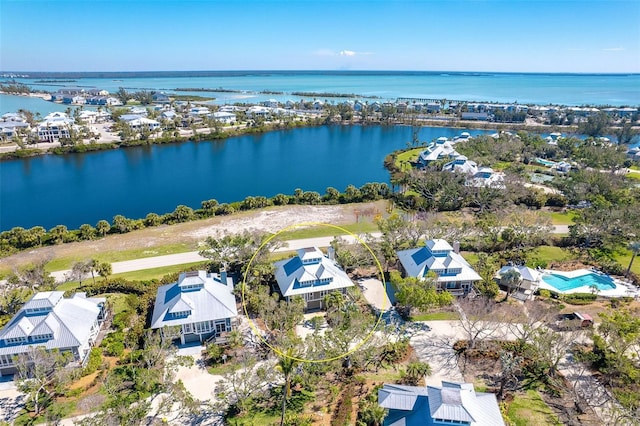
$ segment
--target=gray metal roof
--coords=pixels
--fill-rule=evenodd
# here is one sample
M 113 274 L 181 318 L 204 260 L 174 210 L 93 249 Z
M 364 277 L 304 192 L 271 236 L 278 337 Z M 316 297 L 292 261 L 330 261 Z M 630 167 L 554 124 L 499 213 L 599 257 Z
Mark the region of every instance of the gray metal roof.
M 285 260 L 274 263 L 275 269 L 275 277 L 278 283 L 281 294 L 285 297 L 300 295 L 321 291 L 330 291 L 350 287 L 354 285 L 347 275 L 336 262 L 327 257 L 316 247 L 298 250 L 298 256 Z M 298 288 L 297 283 L 308 281 L 315 281 L 322 279 L 331 279 L 330 283 L 319 283 Z M 303 259 L 308 260 L 320 258 L 318 263 L 310 263 L 304 264 Z
M 397 252 L 398 257 L 406 272 L 409 276 L 416 277 L 424 277 L 430 270 L 439 269 L 456 269 L 460 268 L 461 272 L 455 275 L 442 275 L 438 277 L 438 282 L 465 281 L 479 281 L 481 278 L 473 269 L 469 263 L 459 254 L 455 252 L 445 240 L 430 240 L 425 242 L 425 247 L 403 250 Z M 431 250 L 450 250 L 445 257 L 432 255 L 426 247 L 432 247 Z
M 70 298 L 62 298 L 63 292 L 44 292 L 35 294 L 0 332 L 0 355 L 14 355 L 28 351 L 31 346 L 45 346 L 46 349 L 78 347 L 88 342 L 92 328 L 101 310 L 101 306 L 106 302 L 105 298 L 88 298 L 75 295 Z M 6 344 L 5 339 L 21 337 L 30 338 L 49 334 L 54 334 L 52 339 L 31 342 L 27 341 L 21 344 Z M 27 308 L 31 309 L 36 308 L 48 307 L 53 302 L 52 310 L 37 312 L 27 312 Z
M 504 424 L 495 395 L 488 393 L 476 393 L 472 383 L 455 383 L 443 381 L 441 387 L 426 387 L 404 386 L 392 384 L 385 384 L 378 394 L 379 405 L 389 410 L 384 422 L 384 426 L 430 426 L 435 424 L 434 419 L 462 422 L 466 422 L 472 426 L 504 426 Z
M 227 283 L 223 284 L 218 274 L 206 274 L 206 271 L 198 271 L 197 274 L 182 273 L 177 282 L 162 286 L 158 289 L 151 324 L 151 329 L 157 329 L 166 326 L 173 326 L 220 319 L 233 318 L 237 316 L 236 300 L 233 294 L 233 281 L 231 277 L 227 277 Z M 174 318 L 169 314 L 175 312 L 190 312 L 186 317 Z M 198 285 L 202 287 L 186 289 L 185 285 Z

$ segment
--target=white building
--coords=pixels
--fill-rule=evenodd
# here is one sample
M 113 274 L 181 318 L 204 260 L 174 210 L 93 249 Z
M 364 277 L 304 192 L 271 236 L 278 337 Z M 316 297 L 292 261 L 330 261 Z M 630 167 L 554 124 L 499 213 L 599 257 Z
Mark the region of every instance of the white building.
M 68 351 L 72 353 L 74 361 L 82 365 L 86 362 L 90 350 L 96 339 L 106 314 L 105 309 L 106 298 L 88 298 L 85 293 L 76 293 L 70 298 L 63 298 L 64 291 L 37 292 L 0 331 L 0 375 L 12 374 L 16 372 L 14 357 L 30 351 L 32 347 L 42 346 L 47 350 L 53 350 Z
M 160 329 L 164 338 L 179 340 L 181 344 L 196 342 L 202 343 L 210 339 L 222 339 L 226 333 L 230 332 L 235 326 L 237 314 L 236 300 L 233 294 L 233 280 L 223 271 L 219 274 L 208 274 L 204 271 L 194 271 L 180 274 L 177 282 L 162 286 L 158 289 L 150 329 Z
M 334 291 L 345 293 L 347 288 L 354 285 L 342 268 L 333 260 L 324 255 L 317 247 L 299 249 L 296 257 L 274 263 L 275 269 L 275 277 L 278 283 L 281 295 L 288 301 L 295 296 L 300 296 L 305 300 L 305 309 L 322 309 L 324 296 Z
M 455 295 L 464 295 L 471 291 L 473 283 L 481 280 L 481 278 L 464 258 L 446 241 L 442 239 L 427 240 L 424 246 L 418 248 L 398 251 L 397 255 L 404 271 L 407 276 L 423 278 L 430 272 L 434 272 L 437 278 L 437 288 L 448 291 Z

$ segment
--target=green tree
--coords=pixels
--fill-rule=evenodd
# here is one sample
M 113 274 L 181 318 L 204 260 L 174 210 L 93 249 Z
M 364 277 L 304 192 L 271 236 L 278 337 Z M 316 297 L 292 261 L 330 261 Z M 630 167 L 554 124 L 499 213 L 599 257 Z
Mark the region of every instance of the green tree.
M 636 241 L 629 243 L 629 248 L 632 254 L 632 256 L 626 271 L 625 276 L 629 276 L 632 266 L 636 256 L 640 253 L 640 242 Z
M 58 225 L 49 230 L 49 235 L 54 244 L 60 244 L 64 242 L 67 237 L 68 231 L 66 226 L 64 225 Z
M 98 275 L 102 277 L 105 281 L 108 280 L 109 275 L 111 275 L 112 271 L 112 267 L 111 263 L 107 262 L 99 262 L 97 260 L 94 266 L 94 269 Z
M 287 400 L 291 393 L 291 383 L 292 375 L 294 374 L 299 363 L 297 356 L 292 348 L 288 348 L 286 352 L 278 355 L 278 362 L 275 369 L 280 372 L 284 379 L 283 393 L 282 402 L 280 426 L 284 426 Z
M 28 351 L 13 358 L 17 369 L 16 382 L 18 390 L 26 394 L 29 401 L 33 404 L 35 415 L 38 416 L 43 408 L 52 403 L 54 397 L 62 392 L 70 380 L 70 370 L 64 368 L 71 359 L 71 352 L 67 351 L 62 352 L 55 350 L 48 351 L 42 346 L 30 346 Z
M 605 135 L 610 126 L 611 119 L 607 113 L 603 111 L 599 111 L 598 113 L 589 115 L 586 121 L 580 123 L 578 127 L 578 132 L 586 135 L 594 137 L 601 136 Z
M 111 227 L 111 226 L 108 221 L 104 220 L 100 220 L 96 225 L 96 232 L 98 236 L 103 237 L 110 231 Z
M 407 366 L 406 370 L 403 375 L 403 381 L 408 384 L 413 385 L 417 385 L 420 380 L 426 376 L 431 374 L 431 368 L 429 364 L 425 362 L 417 361 L 411 361 Z
M 620 127 L 616 128 L 612 128 L 612 132 L 616 137 L 619 144 L 624 145 L 628 145 L 638 133 L 638 130 L 633 127 L 633 123 L 627 120 L 623 120 Z
M 83 240 L 91 240 L 95 237 L 96 231 L 90 224 L 84 224 L 79 227 L 80 234 L 80 238 Z

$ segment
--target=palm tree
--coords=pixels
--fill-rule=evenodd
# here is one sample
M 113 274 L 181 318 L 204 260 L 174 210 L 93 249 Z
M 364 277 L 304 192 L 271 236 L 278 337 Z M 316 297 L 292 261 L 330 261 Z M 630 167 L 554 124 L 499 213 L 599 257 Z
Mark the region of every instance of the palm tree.
M 640 253 L 640 241 L 636 241 L 629 243 L 629 248 L 632 252 L 632 256 L 629 265 L 625 274 L 625 276 L 628 276 L 631 270 L 632 265 L 636 256 Z
M 290 391 L 291 377 L 299 362 L 294 355 L 293 349 L 289 348 L 286 352 L 279 354 L 278 364 L 276 365 L 276 369 L 280 371 L 284 377 L 285 383 L 283 389 L 282 408 L 280 426 L 284 426 L 287 398 L 289 397 Z
M 506 301 L 511 293 L 519 288 L 522 282 L 522 278 L 520 273 L 514 268 L 512 268 L 501 275 L 501 283 L 507 287 L 506 294 L 504 300 Z M 511 289 L 515 289 L 512 291 Z

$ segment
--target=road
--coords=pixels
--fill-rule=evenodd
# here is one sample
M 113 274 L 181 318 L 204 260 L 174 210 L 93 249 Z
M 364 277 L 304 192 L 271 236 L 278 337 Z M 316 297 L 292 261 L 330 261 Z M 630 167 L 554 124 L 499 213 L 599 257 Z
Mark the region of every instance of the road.
M 130 260 L 112 263 L 112 274 L 116 274 L 156 268 L 198 262 L 208 260 L 199 255 L 197 251 L 188 252 Z M 292 251 L 307 247 L 328 247 L 334 238 L 332 235 L 328 237 L 318 237 L 312 238 L 291 240 L 287 241 L 285 245 L 276 249 L 276 252 Z M 57 282 L 64 282 L 71 271 L 67 270 L 56 271 L 51 273 Z M 565 234 L 569 232 L 569 225 L 554 225 L 553 234 Z M 351 235 L 345 235 L 340 237 L 351 244 L 357 240 Z M 382 234 L 378 232 L 369 234 L 374 238 L 379 238 Z

